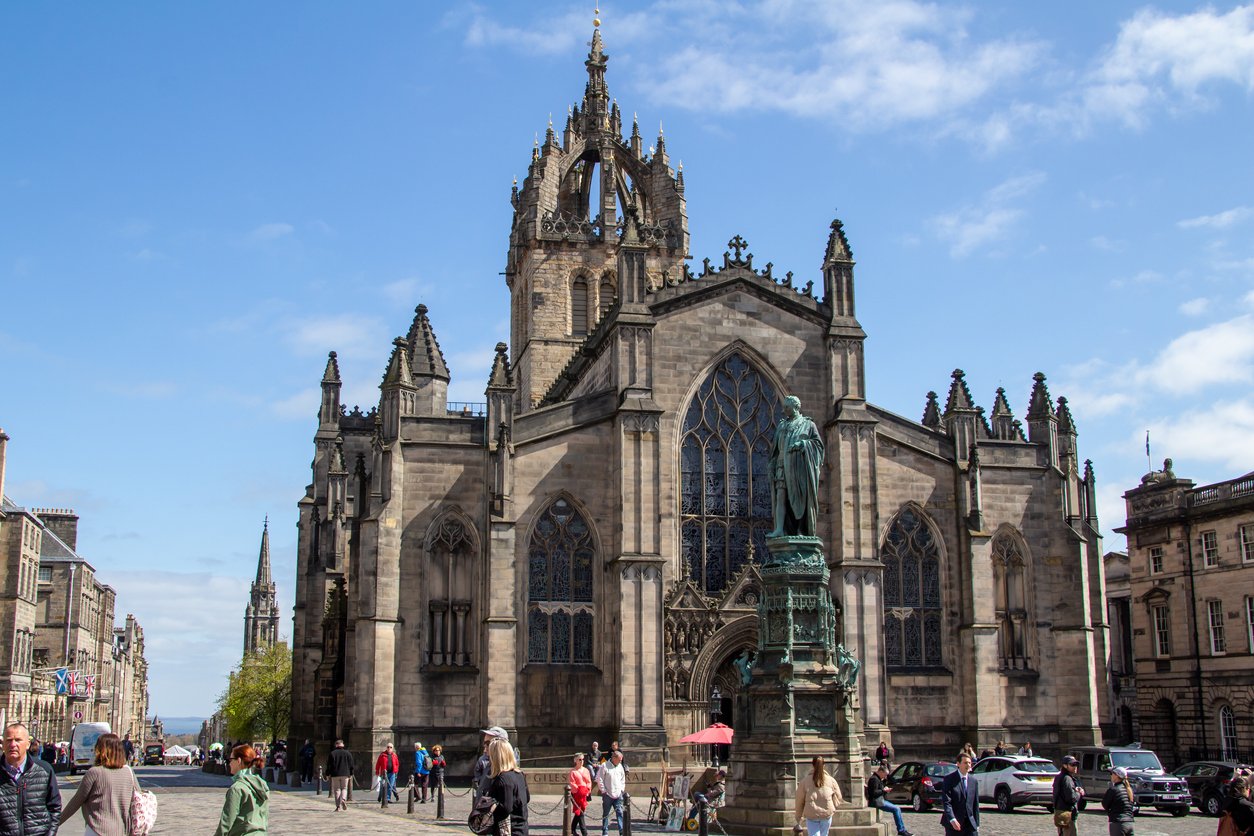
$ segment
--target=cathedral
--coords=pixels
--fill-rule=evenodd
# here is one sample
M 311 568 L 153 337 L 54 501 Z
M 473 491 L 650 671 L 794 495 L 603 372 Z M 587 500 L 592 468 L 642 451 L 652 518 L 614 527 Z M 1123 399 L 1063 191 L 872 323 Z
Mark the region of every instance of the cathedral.
M 773 518 L 768 452 L 786 395 L 796 395 L 825 447 L 816 525 L 831 571 L 830 593 L 840 642 L 863 663 L 857 700 L 869 745 L 885 738 L 900 757 L 952 756 L 962 744 L 1030 739 L 1043 754 L 1100 740 L 1107 632 L 1093 470 L 1078 454 L 1076 429 L 1065 398 L 1052 399 L 1042 373 L 1023 385 L 1028 407 L 1021 423 L 1000 388 L 987 415 L 956 369 L 943 399 L 929 391 L 916 421 L 865 401 L 864 331 L 856 316 L 853 250 L 841 220 L 831 221 L 819 273 L 779 276 L 734 237 L 721 257 L 690 263 L 684 179 L 659 135 L 650 148 L 610 98 L 602 33 L 595 29 L 586 63 L 586 88 L 560 134 L 551 127 L 511 197 L 514 210 L 504 273 L 511 304 L 510 344 L 498 343 L 482 406 L 449 409 L 450 374 L 436 337 L 439 313 L 419 304 L 408 332 L 391 343 L 376 408 L 346 410 L 335 352 L 325 366 L 310 485 L 300 502 L 291 735 L 325 744 L 340 735 L 359 753 L 435 739 L 459 755 L 477 749 L 478 729 L 503 725 L 528 758 L 585 750 L 590 740 L 620 740 L 638 763 L 655 762 L 684 735 L 744 710 L 736 658 L 757 645 L 761 566 Z

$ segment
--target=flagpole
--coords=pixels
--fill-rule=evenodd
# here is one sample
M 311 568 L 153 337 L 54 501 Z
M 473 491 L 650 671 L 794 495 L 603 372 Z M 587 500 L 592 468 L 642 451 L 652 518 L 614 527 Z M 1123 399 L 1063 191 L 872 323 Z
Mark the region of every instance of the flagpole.
M 1147 428 L 1146 433 L 1146 448 L 1147 464 L 1150 472 L 1153 472 L 1152 460 L 1150 450 L 1150 432 Z

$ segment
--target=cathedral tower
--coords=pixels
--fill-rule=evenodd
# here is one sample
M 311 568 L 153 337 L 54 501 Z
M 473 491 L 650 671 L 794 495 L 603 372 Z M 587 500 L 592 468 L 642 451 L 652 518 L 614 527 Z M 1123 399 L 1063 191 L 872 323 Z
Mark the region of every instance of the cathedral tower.
M 250 588 L 250 601 L 246 609 L 245 622 L 244 655 L 276 643 L 278 636 L 279 612 L 276 597 L 276 587 L 272 580 L 267 516 L 264 523 L 256 578 Z
M 624 237 L 640 239 L 631 243 L 644 248 L 644 278 L 654 287 L 681 274 L 689 240 L 682 170 L 672 171 L 660 128 L 655 146 L 646 150 L 635 118 L 627 141 L 622 137 L 622 112 L 609 95 L 605 79 L 607 60 L 599 28 L 595 27 L 586 64 L 588 77 L 583 100 L 570 108 L 560 143 L 550 120 L 543 145 L 537 141 L 525 181 L 511 193 L 514 212 L 505 276 L 511 292 L 511 345 L 516 373 L 518 408 L 526 412 L 542 400 L 579 346 L 620 297 L 619 250 Z

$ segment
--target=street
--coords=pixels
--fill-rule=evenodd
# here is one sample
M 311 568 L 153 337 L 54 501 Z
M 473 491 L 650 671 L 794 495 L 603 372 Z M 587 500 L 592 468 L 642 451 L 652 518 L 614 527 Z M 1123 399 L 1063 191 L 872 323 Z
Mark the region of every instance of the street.
M 465 787 L 451 787 L 446 798 L 446 822 L 435 824 L 435 803 L 417 804 L 413 815 L 407 814 L 404 801 L 382 810 L 368 789 L 356 791 L 348 813 L 335 814 L 324 790 L 320 797 L 310 789 L 275 789 L 270 798 L 270 833 L 306 836 L 332 836 L 347 832 L 372 836 L 408 833 L 464 833 L 470 800 Z M 153 834 L 211 834 L 215 828 L 229 778 L 182 766 L 139 767 L 135 771 L 142 785 L 159 795 L 159 818 Z M 1055 832 L 1050 814 L 1042 808 L 1021 808 L 1010 814 L 999 814 L 987 805 L 981 812 L 983 836 L 1051 836 Z M 1135 827 L 1136 836 L 1213 836 L 1218 820 L 1192 812 L 1182 819 L 1152 811 L 1138 816 Z M 562 817 L 559 796 L 537 796 L 532 798 L 530 831 L 545 834 L 560 834 Z M 904 812 L 906 825 L 915 834 L 941 834 L 938 812 L 913 813 Z M 1082 814 L 1079 824 L 1079 836 L 1103 836 L 1108 831 L 1104 815 L 1091 809 Z M 66 836 L 82 836 L 84 829 L 81 814 L 59 831 Z M 588 825 L 591 833 L 599 832 L 599 804 L 595 799 L 589 809 Z M 68 802 L 80 779 L 62 776 L 61 792 Z M 636 820 L 632 828 L 641 832 L 661 832 L 661 827 Z

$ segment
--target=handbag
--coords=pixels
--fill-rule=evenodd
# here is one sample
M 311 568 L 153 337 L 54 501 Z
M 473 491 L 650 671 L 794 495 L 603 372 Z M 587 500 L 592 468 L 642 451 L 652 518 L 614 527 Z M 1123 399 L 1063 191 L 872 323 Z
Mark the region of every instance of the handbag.
M 1065 829 L 1071 826 L 1073 818 L 1073 813 L 1069 810 L 1055 810 L 1053 813 L 1053 820 L 1056 827 L 1060 829 Z
M 132 795 L 129 811 L 129 821 L 128 832 L 129 836 L 147 836 L 154 826 L 157 819 L 158 802 L 155 794 L 150 791 L 143 791 L 140 787 L 132 769 L 132 776 L 135 786 Z
M 1231 812 L 1224 812 L 1221 817 L 1217 827 L 1217 836 L 1241 836 Z
M 489 796 L 483 795 L 476 800 L 468 819 L 468 827 L 474 834 L 489 834 L 494 832 L 495 828 L 494 815 L 498 805 L 497 801 Z M 509 817 L 505 818 L 504 822 L 508 827 Z

